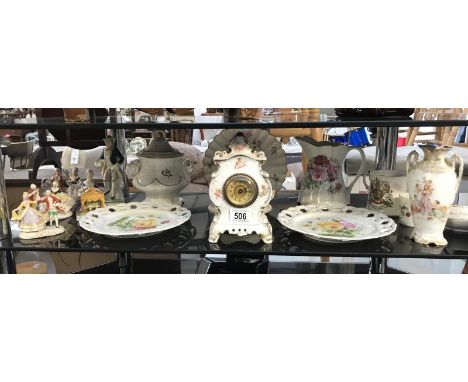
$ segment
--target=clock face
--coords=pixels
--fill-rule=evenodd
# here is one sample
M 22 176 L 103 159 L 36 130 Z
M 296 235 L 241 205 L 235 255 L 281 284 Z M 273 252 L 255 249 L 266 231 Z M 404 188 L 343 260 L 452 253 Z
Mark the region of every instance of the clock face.
M 228 178 L 225 183 L 223 191 L 225 200 L 232 206 L 238 208 L 242 208 L 247 207 L 253 203 L 256 199 L 258 195 L 258 188 L 256 183 L 254 179 L 248 175 L 240 174 L 235 174 Z

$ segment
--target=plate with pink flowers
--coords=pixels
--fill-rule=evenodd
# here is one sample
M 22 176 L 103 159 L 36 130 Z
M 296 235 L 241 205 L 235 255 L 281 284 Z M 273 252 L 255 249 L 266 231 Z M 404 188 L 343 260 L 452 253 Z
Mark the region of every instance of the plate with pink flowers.
M 392 234 L 396 230 L 397 226 L 394 220 L 382 213 L 363 208 L 349 207 L 323 207 L 312 205 L 300 205 L 281 211 L 278 216 L 278 221 L 284 226 L 292 230 L 303 234 L 309 239 L 320 242 L 331 243 L 337 243 L 354 242 L 379 238 Z

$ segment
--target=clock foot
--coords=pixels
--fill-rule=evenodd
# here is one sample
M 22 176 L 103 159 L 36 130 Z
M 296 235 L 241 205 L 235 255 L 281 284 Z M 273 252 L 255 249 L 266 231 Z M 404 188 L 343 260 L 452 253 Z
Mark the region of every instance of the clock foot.
M 268 224 L 267 229 L 267 231 L 260 234 L 261 238 L 264 243 L 269 244 L 273 242 L 272 228 L 270 224 Z
M 213 229 L 213 226 L 210 226 L 209 235 L 208 241 L 211 243 L 216 243 L 218 242 L 221 235 L 221 233 L 217 230 Z

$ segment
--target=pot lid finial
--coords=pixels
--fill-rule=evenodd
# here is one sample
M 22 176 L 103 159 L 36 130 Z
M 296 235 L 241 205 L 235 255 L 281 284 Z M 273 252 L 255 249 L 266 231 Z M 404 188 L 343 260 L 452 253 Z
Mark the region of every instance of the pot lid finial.
M 165 132 L 160 130 L 152 131 L 152 138 L 148 146 L 137 154 L 139 157 L 154 158 L 174 158 L 182 156 L 183 154 L 173 148 L 168 142 L 165 137 Z

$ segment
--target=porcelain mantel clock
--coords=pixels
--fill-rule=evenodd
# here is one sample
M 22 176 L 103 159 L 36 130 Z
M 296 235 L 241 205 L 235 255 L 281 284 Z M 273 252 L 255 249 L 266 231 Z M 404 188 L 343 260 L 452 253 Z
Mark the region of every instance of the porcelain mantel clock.
M 209 187 L 209 194 L 213 205 L 210 209 L 215 215 L 211 224 L 209 232 L 209 242 L 217 243 L 221 235 L 225 233 L 241 237 L 257 233 L 265 243 L 272 243 L 272 229 L 266 215 L 271 209 L 269 204 L 274 194 L 268 173 L 262 170 L 262 165 L 267 159 L 263 151 L 252 151 L 244 137 L 238 135 L 230 146 L 231 151 L 217 151 L 213 159 L 218 168 L 213 174 Z

